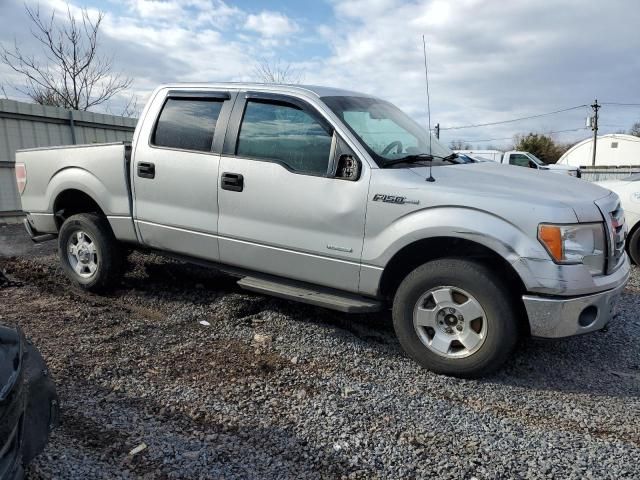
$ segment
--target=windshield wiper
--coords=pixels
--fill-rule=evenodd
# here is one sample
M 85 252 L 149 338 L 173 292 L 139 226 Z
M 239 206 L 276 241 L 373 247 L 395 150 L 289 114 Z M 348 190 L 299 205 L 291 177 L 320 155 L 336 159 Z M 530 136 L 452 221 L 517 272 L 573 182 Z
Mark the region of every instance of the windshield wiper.
M 445 157 L 430 155 L 432 154 L 421 153 L 423 154 L 414 154 L 405 156 L 400 158 L 387 160 L 382 164 L 382 169 L 396 164 L 403 163 L 414 163 L 422 161 L 433 161 L 434 158 L 436 158 L 453 163 L 458 163 L 453 161 L 458 157 L 457 154 L 453 153 Z

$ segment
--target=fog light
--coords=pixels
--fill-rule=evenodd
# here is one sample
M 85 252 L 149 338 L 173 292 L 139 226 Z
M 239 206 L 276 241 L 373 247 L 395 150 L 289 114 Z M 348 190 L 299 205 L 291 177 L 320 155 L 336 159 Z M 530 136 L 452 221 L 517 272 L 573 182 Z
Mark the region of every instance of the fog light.
M 598 314 L 598 310 L 596 306 L 592 305 L 583 310 L 580 314 L 578 319 L 579 325 L 583 327 L 587 327 L 591 325 L 596 321 Z

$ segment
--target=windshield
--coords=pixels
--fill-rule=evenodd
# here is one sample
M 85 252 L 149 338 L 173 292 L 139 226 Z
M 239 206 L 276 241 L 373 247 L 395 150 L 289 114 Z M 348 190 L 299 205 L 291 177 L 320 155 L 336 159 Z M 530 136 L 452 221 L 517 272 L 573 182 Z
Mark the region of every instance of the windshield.
M 344 123 L 366 148 L 375 161 L 381 166 L 388 162 L 415 155 L 430 155 L 440 158 L 449 157 L 453 152 L 443 145 L 435 138 L 427 135 L 426 130 L 399 109 L 390 103 L 379 99 L 368 97 L 344 96 L 329 96 L 321 98 L 325 103 Z

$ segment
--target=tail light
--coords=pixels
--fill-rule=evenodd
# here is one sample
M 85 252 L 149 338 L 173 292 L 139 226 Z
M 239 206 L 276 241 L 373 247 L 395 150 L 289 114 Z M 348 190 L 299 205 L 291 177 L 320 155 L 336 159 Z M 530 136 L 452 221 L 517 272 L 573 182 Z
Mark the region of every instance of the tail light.
M 19 193 L 22 195 L 26 187 L 27 180 L 27 176 L 26 167 L 24 163 L 15 163 L 15 172 L 17 185 Z

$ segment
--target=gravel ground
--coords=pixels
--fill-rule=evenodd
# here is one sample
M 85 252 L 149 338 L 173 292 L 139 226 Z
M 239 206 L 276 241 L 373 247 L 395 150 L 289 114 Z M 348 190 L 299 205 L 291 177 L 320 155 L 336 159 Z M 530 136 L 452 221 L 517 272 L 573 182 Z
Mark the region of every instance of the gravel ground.
M 5 244 L 7 232 L 1 233 L 0 268 L 23 285 L 0 289 L 0 322 L 18 322 L 41 349 L 57 382 L 62 402 L 62 422 L 44 453 L 35 460 L 28 472 L 30 478 L 414 478 L 640 478 L 640 270 L 634 269 L 633 278 L 620 303 L 618 316 L 605 332 L 558 341 L 525 340 L 506 367 L 492 377 L 475 381 L 457 380 L 422 371 L 402 354 L 387 315 L 351 316 L 243 292 L 229 276 L 152 256 L 130 255 L 130 269 L 118 291 L 104 298 L 70 289 L 49 246 L 14 257 Z M 132 448 L 147 447 L 132 455 Z M 10 236 L 20 241 L 20 232 Z

